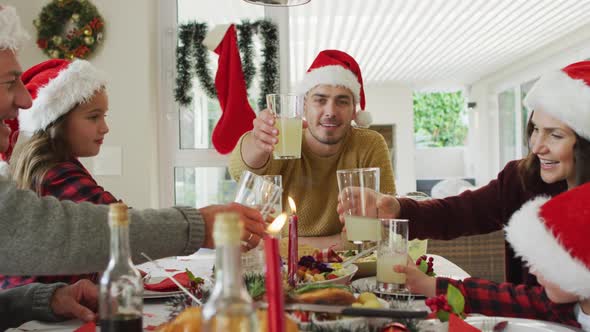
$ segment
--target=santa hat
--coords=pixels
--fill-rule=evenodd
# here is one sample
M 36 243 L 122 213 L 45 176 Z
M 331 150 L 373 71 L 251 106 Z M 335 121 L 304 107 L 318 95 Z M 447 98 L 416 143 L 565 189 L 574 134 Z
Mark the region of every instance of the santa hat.
M 34 66 L 22 73 L 22 80 L 33 99 L 32 108 L 19 110 L 18 123 L 21 134 L 30 136 L 36 132 L 45 129 L 58 118 L 72 110 L 76 105 L 86 102 L 94 95 L 96 91 L 101 90 L 107 83 L 102 73 L 85 60 L 75 60 L 71 62 L 63 59 L 51 59 Z
M 0 5 L 0 50 L 10 50 L 14 51 L 18 50 L 26 39 L 28 39 L 28 35 L 21 25 L 20 20 L 14 7 Z
M 538 109 L 559 119 L 565 123 L 579 135 L 590 140 L 590 61 L 583 61 L 569 65 L 561 70 L 550 72 L 542 76 L 535 84 L 524 100 L 525 105 L 530 111 Z
M 368 127 L 372 122 L 371 114 L 365 110 L 365 96 L 362 77 L 360 67 L 353 57 L 346 53 L 338 50 L 324 50 L 319 53 L 307 71 L 302 81 L 298 86 L 297 93 L 304 94 L 316 86 L 321 84 L 326 85 L 334 85 L 343 86 L 349 89 L 352 93 L 356 101 L 360 102 L 360 107 L 362 111 L 357 112 L 355 120 L 358 127 Z
M 569 190 L 553 198 L 545 197 L 538 197 L 524 204 L 522 208 L 513 215 L 506 228 L 506 238 L 517 254 L 527 261 L 529 266 L 546 279 L 566 291 L 577 295 L 583 298 L 590 298 L 590 242 L 587 237 L 590 232 L 590 183 Z

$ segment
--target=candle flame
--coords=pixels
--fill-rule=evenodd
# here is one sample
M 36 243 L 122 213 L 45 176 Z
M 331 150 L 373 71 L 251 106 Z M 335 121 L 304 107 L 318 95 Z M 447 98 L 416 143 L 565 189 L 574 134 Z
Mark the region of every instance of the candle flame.
M 289 205 L 292 212 L 294 215 L 296 212 L 296 206 L 294 201 L 289 195 L 288 199 Z
M 287 214 L 285 213 L 281 213 L 280 215 L 276 217 L 272 223 L 267 227 L 267 232 L 272 235 L 274 234 L 278 234 L 280 232 L 287 220 Z

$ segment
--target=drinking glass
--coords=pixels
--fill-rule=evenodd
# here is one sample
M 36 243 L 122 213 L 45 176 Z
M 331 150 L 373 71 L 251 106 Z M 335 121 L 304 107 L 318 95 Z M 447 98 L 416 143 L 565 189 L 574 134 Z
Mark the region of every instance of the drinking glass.
M 364 242 L 379 241 L 381 237 L 375 198 L 379 190 L 380 172 L 380 168 L 359 168 L 355 169 L 337 170 L 337 177 L 341 203 L 345 206 L 344 217 L 348 240 L 354 242 L 361 250 Z
M 235 199 L 234 201 L 243 205 L 255 208 L 259 210 L 265 220 L 269 216 L 281 199 L 282 191 L 281 187 L 263 177 L 246 170 L 242 174 L 239 181 Z M 242 265 L 245 273 L 264 274 L 264 250 L 263 241 L 260 241 L 257 247 L 250 250 L 242 254 Z
M 393 294 L 408 293 L 405 285 L 407 276 L 403 273 L 398 273 L 393 270 L 393 266 L 398 265 L 407 265 L 408 249 L 408 241 L 409 227 L 407 219 L 380 219 L 381 238 L 377 247 L 377 273 L 376 277 L 377 283 L 377 292 L 383 294 Z
M 282 205 L 282 195 L 280 195 L 278 200 L 276 204 L 272 207 L 272 209 L 269 213 L 269 214 L 273 219 L 275 218 L 282 213 L 283 210 Z M 282 176 L 280 175 L 263 175 L 262 178 L 273 183 L 277 186 L 281 188 L 281 193 L 282 191 Z
M 303 95 L 287 94 L 269 94 L 266 96 L 267 102 L 267 106 L 270 111 L 275 117 L 275 126 L 278 131 L 278 141 L 275 145 L 273 155 L 275 159 L 301 159 L 302 129 L 302 122 L 304 99 Z
M 280 202 L 282 193 L 282 188 L 272 182 L 265 179 L 261 176 L 255 174 L 249 171 L 244 171 L 241 176 L 239 181 L 235 199 L 234 201 L 243 205 L 255 208 L 260 211 L 260 212 L 265 220 L 274 208 Z
M 427 245 L 428 239 L 419 240 L 421 239 L 414 239 L 409 242 L 409 246 L 408 250 L 409 254 L 413 261 L 416 261 L 420 256 L 426 255 L 427 251 Z M 405 195 L 404 198 L 409 198 L 418 201 L 422 201 L 432 199 L 425 193 L 415 191 L 417 192 L 410 192 Z

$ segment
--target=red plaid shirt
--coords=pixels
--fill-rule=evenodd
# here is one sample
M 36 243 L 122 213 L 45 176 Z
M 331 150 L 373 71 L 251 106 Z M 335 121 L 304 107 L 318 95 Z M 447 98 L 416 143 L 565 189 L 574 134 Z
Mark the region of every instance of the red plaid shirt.
M 574 312 L 575 303 L 571 304 L 555 304 L 549 300 L 542 286 L 517 285 L 509 283 L 497 283 L 487 280 L 475 278 L 468 278 L 461 281 L 441 277 L 437 277 L 436 289 L 437 295 L 446 294 L 449 283 L 453 285 L 461 291 L 465 298 L 465 313 L 477 313 L 489 316 L 513 317 L 535 319 L 556 322 L 576 327 L 580 327 Z
M 110 193 L 97 184 L 90 174 L 79 161 L 75 160 L 61 163 L 47 172 L 41 187 L 41 196 L 51 195 L 61 200 L 70 200 L 76 202 L 91 202 L 97 204 L 108 204 L 120 201 Z M 17 276 L 13 277 L 0 275 L 0 289 L 6 289 L 35 282 L 48 283 L 63 282 L 71 284 L 81 279 L 89 279 L 94 282 L 98 282 L 98 273 L 66 276 Z

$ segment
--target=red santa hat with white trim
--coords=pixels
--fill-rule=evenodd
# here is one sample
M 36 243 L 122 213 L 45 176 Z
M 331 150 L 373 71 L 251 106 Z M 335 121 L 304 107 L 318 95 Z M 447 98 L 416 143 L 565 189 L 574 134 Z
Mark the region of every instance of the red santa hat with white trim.
M 365 96 L 361 71 L 359 66 L 353 57 L 346 53 L 338 50 L 324 50 L 319 53 L 307 71 L 302 81 L 297 88 L 297 93 L 304 94 L 318 85 L 328 85 L 343 86 L 349 89 L 352 93 L 356 102 L 360 103 L 361 111 L 356 112 L 355 123 L 360 127 L 368 127 L 372 122 L 371 114 L 365 110 Z
M 590 242 L 587 237 L 590 232 L 590 182 L 570 190 L 552 198 L 543 196 L 535 198 L 523 205 L 521 209 L 514 214 L 505 229 L 506 233 L 506 238 L 517 254 L 523 258 L 531 268 L 535 270 L 547 280 L 558 286 L 563 290 L 584 298 L 590 298 Z
M 590 140 L 590 61 L 583 61 L 571 64 L 562 69 L 546 73 L 535 83 L 533 87 L 524 100 L 524 104 L 530 111 L 539 110 L 549 114 L 559 119 L 565 123 L 579 135 Z
M 18 121 L 11 121 L 10 126 L 14 136 L 10 141 L 9 149 L 1 155 L 4 160 L 9 160 L 14 147 L 24 143 L 37 132 L 46 129 L 55 121 L 75 108 L 78 104 L 86 102 L 98 91 L 105 87 L 106 81 L 104 74 L 85 60 L 77 60 L 71 61 L 60 59 L 51 59 L 38 64 L 28 69 L 20 77 L 33 100 L 32 107 L 28 109 L 18 109 Z
M 32 108 L 19 110 L 19 129 L 21 133 L 18 138 L 23 134 L 30 136 L 36 132 L 44 130 L 57 119 L 71 111 L 76 105 L 86 102 L 91 99 L 94 94 L 105 87 L 106 81 L 104 74 L 85 60 L 79 60 L 69 61 L 61 59 L 50 59 L 32 67 L 22 74 L 22 80 L 33 99 Z

